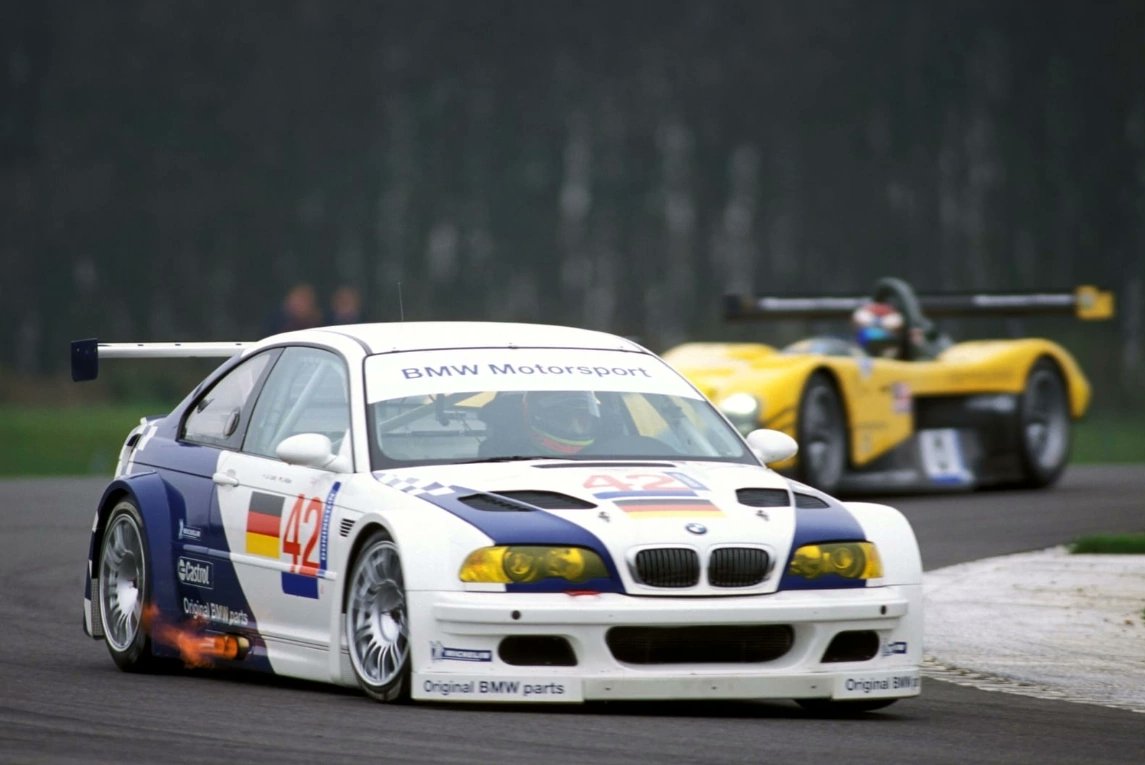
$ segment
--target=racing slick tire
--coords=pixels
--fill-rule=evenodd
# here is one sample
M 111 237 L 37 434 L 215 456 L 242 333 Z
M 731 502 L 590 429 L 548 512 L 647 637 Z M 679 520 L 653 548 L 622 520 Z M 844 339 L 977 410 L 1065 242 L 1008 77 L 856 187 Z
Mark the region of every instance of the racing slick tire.
M 150 560 L 142 518 L 134 502 L 123 498 L 114 507 L 106 524 L 100 546 L 97 594 L 100 618 L 106 645 L 115 664 L 123 671 L 136 672 L 154 670 L 160 663 L 153 653 L 147 625 L 151 595 Z
M 1022 474 L 1021 484 L 1030 488 L 1045 487 L 1055 482 L 1061 475 L 1068 461 L 1071 445 L 1071 419 L 1068 394 L 1063 376 L 1055 363 L 1044 356 L 1036 362 L 1031 369 L 1019 400 L 1017 421 L 1019 450 Z
M 888 699 L 871 699 L 838 701 L 827 699 L 795 699 L 796 703 L 807 711 L 817 716 L 826 717 L 847 717 L 885 708 L 899 700 L 895 698 Z
M 805 386 L 800 400 L 796 430 L 799 450 L 796 473 L 798 480 L 829 494 L 834 492 L 843 477 L 848 459 L 845 413 L 836 387 L 827 375 L 820 372 L 812 375 Z
M 349 572 L 344 624 L 353 671 L 362 689 L 373 699 L 383 702 L 408 701 L 410 688 L 410 651 L 407 603 L 399 551 L 389 535 L 380 530 L 372 533 L 361 547 Z

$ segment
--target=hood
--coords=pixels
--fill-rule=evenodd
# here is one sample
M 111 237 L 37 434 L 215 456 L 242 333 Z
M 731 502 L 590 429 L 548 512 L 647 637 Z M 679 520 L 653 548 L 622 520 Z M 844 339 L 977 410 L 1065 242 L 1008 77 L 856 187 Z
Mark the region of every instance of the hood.
M 476 526 L 496 544 L 548 544 L 584 546 L 608 555 L 628 591 L 642 591 L 641 583 L 632 576 L 634 562 L 640 551 L 674 548 L 693 549 L 703 561 L 721 546 L 766 550 L 772 568 L 785 566 L 798 524 L 789 481 L 768 469 L 751 465 L 704 462 L 592 462 L 553 460 L 517 462 L 430 466 L 374 473 L 379 482 L 429 502 Z M 780 578 L 773 572 L 750 592 L 775 590 Z M 698 588 L 687 594 L 739 594 L 726 588 Z M 646 594 L 682 594 L 651 587 Z M 836 503 L 836 511 L 853 523 L 854 519 Z M 801 486 L 799 492 L 809 497 L 813 491 Z

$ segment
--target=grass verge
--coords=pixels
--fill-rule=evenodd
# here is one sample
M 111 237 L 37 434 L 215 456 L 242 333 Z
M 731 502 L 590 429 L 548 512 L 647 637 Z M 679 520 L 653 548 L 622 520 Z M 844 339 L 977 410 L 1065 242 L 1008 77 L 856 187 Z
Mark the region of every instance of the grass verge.
M 1105 554 L 1145 554 L 1145 532 L 1137 533 L 1099 534 L 1082 537 L 1069 546 L 1072 554 L 1100 553 Z
M 0 404 L 0 476 L 78 475 L 107 473 L 112 470 L 126 434 L 138 423 L 141 416 L 165 413 L 173 407 L 173 403 L 116 404 L 96 403 L 60 406 Z M 1092 415 L 1075 426 L 1072 457 L 1073 464 L 1145 463 L 1145 413 Z
M 168 411 L 171 406 L 103 405 L 53 408 L 41 407 L 30 408 L 5 405 L 0 407 L 0 475 L 19 476 L 72 475 L 111 473 L 124 440 L 143 415 L 151 415 Z

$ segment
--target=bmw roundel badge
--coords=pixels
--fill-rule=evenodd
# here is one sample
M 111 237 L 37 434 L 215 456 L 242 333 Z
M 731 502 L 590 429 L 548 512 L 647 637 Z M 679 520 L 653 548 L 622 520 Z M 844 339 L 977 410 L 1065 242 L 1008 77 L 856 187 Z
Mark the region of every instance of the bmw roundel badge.
M 702 535 L 707 532 L 707 528 L 703 524 L 695 522 L 686 524 L 685 529 L 689 532 L 698 535 Z

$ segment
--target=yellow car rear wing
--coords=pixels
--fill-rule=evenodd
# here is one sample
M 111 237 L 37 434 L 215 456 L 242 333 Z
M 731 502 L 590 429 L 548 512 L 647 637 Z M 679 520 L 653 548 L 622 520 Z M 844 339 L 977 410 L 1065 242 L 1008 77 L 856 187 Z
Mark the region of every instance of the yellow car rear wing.
M 213 357 L 228 358 L 240 352 L 252 344 L 247 342 L 139 343 L 100 343 L 94 338 L 71 342 L 71 361 L 72 379 L 77 382 L 97 379 L 100 358 L 180 358 Z
M 1103 320 L 1112 318 L 1114 311 L 1114 292 L 1083 284 L 1071 292 L 953 293 L 917 296 L 918 307 L 929 316 L 990 315 L 1012 316 L 1023 315 L 1072 315 L 1081 320 Z M 868 296 L 820 297 L 793 297 L 729 294 L 724 296 L 724 319 L 739 320 L 774 318 L 798 318 L 811 319 L 844 317 L 872 298 Z

